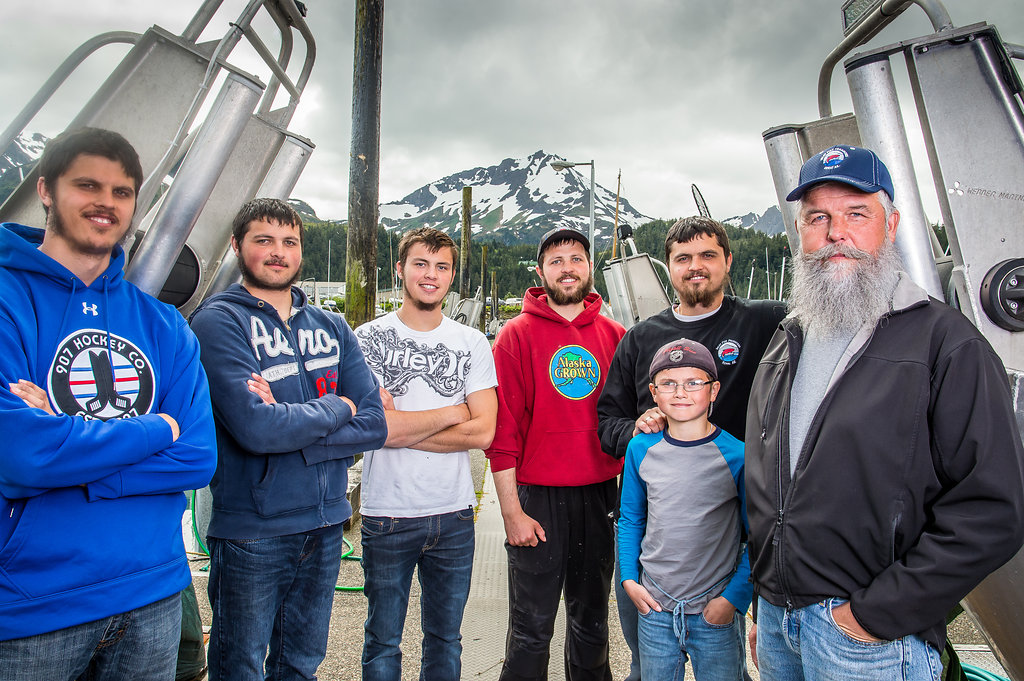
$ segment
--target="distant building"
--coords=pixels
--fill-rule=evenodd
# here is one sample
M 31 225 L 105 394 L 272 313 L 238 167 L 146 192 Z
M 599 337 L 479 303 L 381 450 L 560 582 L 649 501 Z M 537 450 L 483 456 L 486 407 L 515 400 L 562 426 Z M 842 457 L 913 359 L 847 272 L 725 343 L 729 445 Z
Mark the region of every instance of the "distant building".
M 310 299 L 319 303 L 320 300 L 325 298 L 344 297 L 346 292 L 346 281 L 336 282 L 319 281 L 311 279 L 306 279 L 298 284 Z

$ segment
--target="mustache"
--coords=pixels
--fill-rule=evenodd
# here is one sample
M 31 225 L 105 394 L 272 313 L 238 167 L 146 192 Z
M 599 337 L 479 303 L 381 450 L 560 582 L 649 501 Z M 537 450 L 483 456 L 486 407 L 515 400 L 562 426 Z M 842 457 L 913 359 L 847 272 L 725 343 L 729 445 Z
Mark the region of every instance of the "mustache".
M 835 242 L 822 247 L 812 252 L 803 254 L 805 259 L 811 262 L 822 262 L 832 257 L 839 255 L 849 258 L 859 260 L 863 260 L 874 256 L 870 252 L 860 249 L 853 245 L 840 242 Z
M 272 258 L 264 262 L 265 265 L 270 265 L 287 266 L 287 263 L 283 260 Z

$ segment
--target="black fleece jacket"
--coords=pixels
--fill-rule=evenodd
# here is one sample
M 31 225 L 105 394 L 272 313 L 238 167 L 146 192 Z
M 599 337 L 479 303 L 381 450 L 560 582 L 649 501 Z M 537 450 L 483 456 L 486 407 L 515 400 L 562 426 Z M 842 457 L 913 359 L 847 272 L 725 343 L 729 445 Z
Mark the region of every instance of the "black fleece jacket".
M 803 334 L 795 319 L 786 319 L 765 353 L 753 383 L 747 421 L 745 468 L 752 572 L 756 593 L 775 605 L 797 609 L 828 597 L 849 598 L 854 616 L 872 635 L 889 640 L 916 633 L 941 650 L 945 640 L 944 616 L 972 588 L 1016 553 L 1024 540 L 1024 458 L 1004 366 L 987 341 L 961 313 L 927 296 L 904 275 L 894 297 L 893 310 L 855 337 L 811 423 L 801 452 L 789 452 L 790 392 L 800 354 Z M 799 456 L 792 480 L 789 458 Z

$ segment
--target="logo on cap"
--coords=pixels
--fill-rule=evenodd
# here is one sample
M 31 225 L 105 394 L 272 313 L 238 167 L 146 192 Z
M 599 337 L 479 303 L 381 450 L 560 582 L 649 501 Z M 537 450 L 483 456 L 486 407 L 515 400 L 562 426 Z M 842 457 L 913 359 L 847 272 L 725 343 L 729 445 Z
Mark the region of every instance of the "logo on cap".
M 822 153 L 821 160 L 822 166 L 825 168 L 835 168 L 845 161 L 848 155 L 846 151 L 837 147 L 835 147 Z

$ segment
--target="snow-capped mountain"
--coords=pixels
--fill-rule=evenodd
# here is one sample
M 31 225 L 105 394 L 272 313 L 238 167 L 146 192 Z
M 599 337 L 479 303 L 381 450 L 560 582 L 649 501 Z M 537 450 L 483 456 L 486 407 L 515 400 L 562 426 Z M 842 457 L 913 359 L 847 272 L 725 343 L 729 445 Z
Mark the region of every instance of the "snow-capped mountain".
M 785 227 L 782 215 L 778 206 L 773 205 L 760 215 L 752 212 L 741 216 L 736 216 L 722 221 L 725 223 L 734 226 L 754 229 L 764 232 L 769 235 L 773 235 L 780 234 L 785 232 Z
M 565 160 L 541 150 L 524 159 L 507 158 L 495 166 L 474 168 L 448 176 L 417 189 L 399 201 L 380 205 L 380 220 L 387 228 L 404 230 L 420 226 L 434 227 L 452 234 L 460 229 L 463 187 L 472 186 L 472 231 L 474 236 L 487 236 L 508 243 L 535 241 L 546 231 L 557 226 L 573 227 L 585 233 L 589 231 L 589 212 L 590 190 L 589 168 L 569 168 L 560 172 L 551 167 L 551 162 Z M 595 238 L 601 245 L 611 239 L 615 216 L 616 194 L 597 184 L 595 194 Z M 652 220 L 633 208 L 626 199 L 619 197 L 619 222 L 636 228 Z
M 0 177 L 8 170 L 26 165 L 30 167 L 40 158 L 48 138 L 39 133 L 33 133 L 29 135 L 18 135 L 0 157 Z

